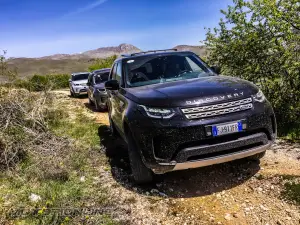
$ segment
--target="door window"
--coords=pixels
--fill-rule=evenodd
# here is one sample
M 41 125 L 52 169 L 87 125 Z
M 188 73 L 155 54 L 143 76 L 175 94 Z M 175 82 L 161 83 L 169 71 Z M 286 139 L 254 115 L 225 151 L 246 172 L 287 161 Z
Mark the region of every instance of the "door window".
M 111 70 L 110 77 L 109 75 L 109 80 L 111 80 L 115 79 L 116 70 L 117 66 L 117 64 L 114 64 L 113 68 Z
M 121 85 L 122 73 L 121 63 L 117 63 L 116 75 L 115 79 L 118 80 L 118 81 Z

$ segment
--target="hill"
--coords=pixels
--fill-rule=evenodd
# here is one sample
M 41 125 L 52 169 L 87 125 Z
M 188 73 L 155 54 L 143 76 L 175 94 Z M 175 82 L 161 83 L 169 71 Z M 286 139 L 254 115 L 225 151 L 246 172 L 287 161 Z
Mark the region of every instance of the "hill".
M 191 51 L 200 56 L 201 57 L 205 57 L 207 55 L 208 51 L 207 52 L 207 47 L 203 46 L 199 46 L 183 45 L 177 45 L 179 46 L 175 46 L 174 49 L 177 49 L 179 51 Z
M 58 54 L 36 58 L 10 58 L 8 61 L 8 66 L 13 69 L 16 68 L 19 76 L 21 78 L 27 77 L 36 74 L 44 75 L 49 74 L 54 74 L 69 73 L 81 71 L 86 71 L 89 66 L 98 58 L 105 58 L 114 55 L 120 56 L 122 54 L 137 52 L 142 50 L 130 44 L 121 44 L 118 46 L 106 47 L 102 47 L 97 49 L 91 50 L 76 54 Z M 178 45 L 174 47 L 179 51 L 191 51 L 201 56 L 205 56 L 207 54 L 207 50 L 205 46 Z

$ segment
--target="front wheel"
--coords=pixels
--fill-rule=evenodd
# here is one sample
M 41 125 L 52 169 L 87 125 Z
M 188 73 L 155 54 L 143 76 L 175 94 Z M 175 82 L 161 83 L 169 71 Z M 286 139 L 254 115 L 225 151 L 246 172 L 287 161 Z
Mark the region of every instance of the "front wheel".
M 95 107 L 97 112 L 101 112 L 105 111 L 105 107 L 104 107 L 100 105 L 99 104 L 97 99 L 95 99 Z
M 90 98 L 91 97 L 88 97 L 89 105 L 94 105 L 94 104 Z
M 146 167 L 142 160 L 141 156 L 139 153 L 136 145 L 131 134 L 130 133 L 127 135 L 128 143 L 128 147 L 129 159 L 132 172 L 133 176 L 134 179 L 137 184 L 143 184 L 152 182 L 154 177 L 153 173 L 150 169 Z

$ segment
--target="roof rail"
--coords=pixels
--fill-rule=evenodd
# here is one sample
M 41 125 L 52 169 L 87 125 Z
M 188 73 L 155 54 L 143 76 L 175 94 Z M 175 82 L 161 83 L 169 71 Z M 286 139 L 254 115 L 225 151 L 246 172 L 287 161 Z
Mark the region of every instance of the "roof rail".
M 138 52 L 129 54 L 124 54 L 120 56 L 124 57 L 128 57 L 137 55 L 151 53 L 162 52 L 173 51 L 177 51 L 177 49 L 165 49 L 163 50 L 151 50 L 142 52 Z
M 127 57 L 131 56 L 131 54 L 121 54 L 121 57 Z

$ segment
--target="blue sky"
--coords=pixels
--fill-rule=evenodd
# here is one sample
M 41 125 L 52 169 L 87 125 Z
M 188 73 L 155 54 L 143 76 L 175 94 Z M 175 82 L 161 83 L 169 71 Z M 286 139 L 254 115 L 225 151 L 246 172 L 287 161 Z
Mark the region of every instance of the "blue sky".
M 221 16 L 220 10 L 231 4 L 232 0 L 117 0 L 5 0 L 0 0 L 0 49 L 7 49 L 9 57 L 36 57 L 59 53 L 73 54 L 105 46 L 114 46 L 124 43 L 130 43 L 144 50 L 170 48 L 180 44 L 199 45 L 201 40 L 205 39 L 205 32 L 204 27 L 215 27 L 218 23 Z

